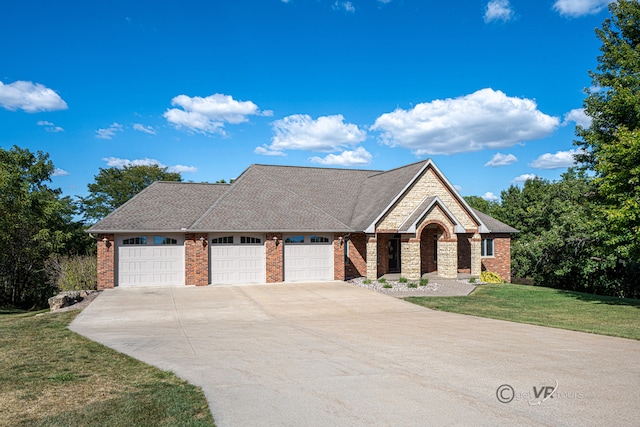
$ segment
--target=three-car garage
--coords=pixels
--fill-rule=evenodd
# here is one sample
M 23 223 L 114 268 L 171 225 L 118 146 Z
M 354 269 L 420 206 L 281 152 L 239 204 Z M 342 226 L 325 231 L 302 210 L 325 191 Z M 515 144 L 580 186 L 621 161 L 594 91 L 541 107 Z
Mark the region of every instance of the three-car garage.
M 117 286 L 169 286 L 185 284 L 185 236 L 178 234 L 138 234 L 118 236 L 115 240 L 116 248 Z M 265 283 L 267 268 L 266 243 L 266 233 L 213 233 L 208 236 L 209 284 L 240 284 Z M 333 240 L 332 235 L 314 234 L 285 234 L 277 244 L 283 245 L 283 276 L 285 282 L 308 281 L 334 280 L 334 263 Z

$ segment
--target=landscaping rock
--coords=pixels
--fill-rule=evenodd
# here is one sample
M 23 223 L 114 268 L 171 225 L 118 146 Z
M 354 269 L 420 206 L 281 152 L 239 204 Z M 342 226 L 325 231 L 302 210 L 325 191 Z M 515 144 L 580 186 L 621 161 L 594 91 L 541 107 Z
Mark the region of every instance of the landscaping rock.
M 82 290 L 78 291 L 69 291 L 63 292 L 55 296 L 48 299 L 49 306 L 51 312 L 67 307 L 71 306 L 80 302 L 90 295 L 98 293 L 98 291 L 92 290 Z

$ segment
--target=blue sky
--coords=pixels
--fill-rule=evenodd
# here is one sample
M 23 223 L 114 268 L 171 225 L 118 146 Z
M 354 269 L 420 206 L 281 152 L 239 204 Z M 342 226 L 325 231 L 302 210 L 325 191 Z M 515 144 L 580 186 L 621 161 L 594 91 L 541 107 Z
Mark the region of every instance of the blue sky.
M 52 2 L 24 0 L 4 3 L 0 17 L 0 146 L 8 150 L 12 145 L 49 152 L 57 170 L 52 182 L 69 196 L 82 195 L 101 167 L 156 163 L 181 172 L 184 180 L 201 182 L 235 178 L 252 163 L 360 168 L 385 170 L 431 157 L 462 194 L 495 197 L 512 184 L 532 176 L 555 179 L 572 164 L 575 123 L 589 124 L 581 109 L 585 90 L 591 83 L 587 70 L 596 69 L 600 43 L 593 33 L 607 15 L 607 0 L 467 0 L 452 2 L 425 0 L 338 0 L 128 1 L 109 0 Z

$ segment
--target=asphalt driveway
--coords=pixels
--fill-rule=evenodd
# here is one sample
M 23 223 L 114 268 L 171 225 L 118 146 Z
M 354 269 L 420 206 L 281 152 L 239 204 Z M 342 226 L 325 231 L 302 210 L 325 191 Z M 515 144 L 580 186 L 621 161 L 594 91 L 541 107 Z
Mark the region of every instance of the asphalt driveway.
M 340 282 L 321 283 L 159 288 L 122 288 L 104 291 L 70 326 L 72 330 L 115 349 L 174 373 L 204 389 L 218 426 L 396 426 L 451 425 L 637 425 L 640 406 L 640 342 L 433 311 L 385 295 Z

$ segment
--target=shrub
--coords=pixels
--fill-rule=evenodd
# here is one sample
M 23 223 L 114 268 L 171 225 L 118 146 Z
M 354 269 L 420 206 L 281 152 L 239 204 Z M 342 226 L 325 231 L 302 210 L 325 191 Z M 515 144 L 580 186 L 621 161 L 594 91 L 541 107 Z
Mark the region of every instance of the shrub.
M 369 279 L 365 279 L 363 282 L 363 284 L 368 285 L 372 283 L 373 282 Z
M 408 279 L 404 277 L 400 277 L 398 281 L 401 283 L 407 283 Z
M 423 278 L 421 279 L 420 280 L 420 286 L 427 286 L 429 282 L 429 279 L 427 278 Z
M 56 284 L 58 290 L 62 292 L 76 290 L 97 290 L 97 258 L 94 256 L 87 256 L 75 255 L 67 257 L 52 257 L 49 262 L 50 273 L 52 276 L 52 282 Z
M 487 271 L 483 271 L 481 274 L 480 278 L 483 282 L 490 283 L 504 283 L 504 280 L 497 274 L 493 272 Z
M 469 284 L 470 282 L 472 284 L 476 282 L 476 278 L 474 277 L 472 277 L 469 279 Z
M 383 286 L 383 288 L 387 289 L 392 288 L 392 285 L 387 283 L 386 282 Z
M 408 286 L 408 288 L 417 288 L 418 285 L 415 283 L 410 283 L 406 286 Z
M 385 278 L 383 277 L 382 277 L 377 280 L 379 284 L 380 283 L 385 284 L 387 282 Z

